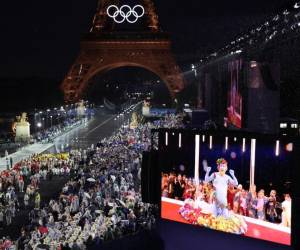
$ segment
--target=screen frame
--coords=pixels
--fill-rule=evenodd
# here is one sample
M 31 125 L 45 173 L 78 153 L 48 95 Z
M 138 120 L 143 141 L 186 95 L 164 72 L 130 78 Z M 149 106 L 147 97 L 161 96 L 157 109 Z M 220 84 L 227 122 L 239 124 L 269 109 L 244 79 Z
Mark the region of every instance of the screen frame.
M 292 159 L 291 160 L 293 166 L 292 183 L 292 189 L 291 187 L 293 193 L 292 197 L 293 201 L 292 210 L 292 216 L 291 239 L 291 247 L 298 249 L 299 244 L 297 241 L 296 235 L 300 232 L 296 222 L 297 216 L 295 216 L 295 211 L 299 211 L 300 205 L 298 201 L 300 196 L 300 190 L 298 193 L 296 192 L 298 184 L 297 183 L 297 179 L 299 180 L 300 176 L 300 172 L 297 168 L 297 163 L 300 162 L 300 136 L 288 136 L 272 135 L 249 132 L 239 130 L 225 131 L 206 131 L 198 129 L 152 129 L 151 134 L 158 133 L 159 135 L 158 149 L 151 148 L 151 151 L 156 153 L 158 158 L 159 156 L 158 151 L 162 150 L 166 146 L 164 142 L 165 138 L 165 133 L 174 134 L 187 134 L 190 139 L 195 137 L 196 134 L 199 134 L 208 136 L 212 135 L 225 136 L 230 136 L 240 138 L 256 138 L 263 139 L 267 138 L 268 140 L 273 138 L 279 140 L 283 139 L 292 143 L 293 143 Z M 160 202 L 158 202 L 160 218 L 162 220 L 168 220 L 161 217 L 161 192 L 158 193 L 155 200 Z M 283 245 L 278 243 L 270 241 L 247 237 L 255 240 L 262 241 L 270 242 L 279 245 Z M 160 180 L 157 184 L 156 190 L 161 190 L 161 178 L 158 179 Z M 214 231 L 218 233 L 223 233 L 216 230 L 208 229 Z M 153 139 L 151 136 L 151 145 L 153 145 Z M 155 172 L 161 174 L 161 169 Z M 177 223 L 179 222 L 171 221 Z

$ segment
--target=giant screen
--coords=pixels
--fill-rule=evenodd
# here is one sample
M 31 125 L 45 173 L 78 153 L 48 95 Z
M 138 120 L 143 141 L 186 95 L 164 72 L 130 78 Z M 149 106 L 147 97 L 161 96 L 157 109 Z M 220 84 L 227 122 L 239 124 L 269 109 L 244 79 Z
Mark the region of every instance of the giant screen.
M 292 216 L 291 212 L 293 193 L 291 189 L 293 143 L 287 139 L 279 139 L 267 137 L 249 137 L 245 136 L 197 134 L 187 136 L 183 133 L 178 134 L 169 132 L 168 145 L 163 144 L 162 151 L 160 158 L 162 172 L 161 187 L 161 218 L 208 228 L 274 242 L 291 246 L 291 226 Z
M 229 83 L 228 88 L 227 109 L 227 117 L 228 123 L 238 128 L 242 128 L 242 110 L 243 100 L 241 92 L 242 76 L 243 65 L 242 60 L 233 60 L 235 61 L 231 61 L 228 65 L 229 77 L 228 79 Z

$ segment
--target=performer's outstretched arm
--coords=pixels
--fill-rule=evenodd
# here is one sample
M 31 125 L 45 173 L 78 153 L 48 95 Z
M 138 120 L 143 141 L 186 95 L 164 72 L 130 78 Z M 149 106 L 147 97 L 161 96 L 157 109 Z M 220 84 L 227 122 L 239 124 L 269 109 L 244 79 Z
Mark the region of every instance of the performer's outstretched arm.
M 237 186 L 238 186 L 238 181 L 236 177 L 235 178 L 234 170 L 229 170 L 229 172 L 232 177 L 232 179 L 229 175 L 228 178 L 229 176 L 229 181 L 232 185 Z
M 209 176 L 210 170 L 211 172 L 211 167 L 207 167 L 206 169 L 205 182 L 210 182 L 214 180 L 215 176 L 214 172 L 213 174 Z

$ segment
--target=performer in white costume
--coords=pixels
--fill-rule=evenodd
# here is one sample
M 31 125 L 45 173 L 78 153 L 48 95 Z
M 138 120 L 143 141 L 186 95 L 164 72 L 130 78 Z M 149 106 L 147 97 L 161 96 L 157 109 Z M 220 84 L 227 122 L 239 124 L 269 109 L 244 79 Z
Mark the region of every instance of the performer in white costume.
M 285 194 L 285 200 L 286 201 L 282 202 L 282 210 L 283 208 L 282 217 L 282 221 L 281 225 L 285 226 L 290 228 L 291 226 L 291 220 L 292 206 L 292 202 L 291 198 L 289 194 Z
M 205 182 L 212 182 L 215 189 L 215 198 L 213 206 L 213 211 L 212 211 L 214 216 L 223 216 L 226 218 L 230 217 L 229 212 L 227 206 L 228 206 L 227 199 L 227 192 L 229 183 L 235 186 L 239 185 L 238 184 L 238 181 L 235 176 L 234 174 L 234 170 L 229 170 L 231 177 L 229 175 L 225 175 L 228 169 L 228 164 L 226 160 L 222 158 L 217 160 L 217 165 L 219 172 L 214 172 L 213 174 L 209 175 L 212 167 L 204 166 L 206 173 L 205 178 Z

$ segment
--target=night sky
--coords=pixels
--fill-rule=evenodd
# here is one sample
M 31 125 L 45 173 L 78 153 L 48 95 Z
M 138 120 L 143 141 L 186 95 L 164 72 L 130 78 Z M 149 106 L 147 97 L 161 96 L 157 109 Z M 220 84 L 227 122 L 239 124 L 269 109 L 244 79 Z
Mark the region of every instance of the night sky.
M 47 77 L 62 80 L 79 51 L 79 41 L 83 34 L 89 30 L 97 4 L 97 0 L 51 0 L 47 1 L 35 0 L 25 1 L 1 1 L 0 22 L 1 35 L 0 48 L 0 77 Z M 179 61 L 192 60 L 204 54 L 211 52 L 216 48 L 223 46 L 241 32 L 246 30 L 256 24 L 260 23 L 271 14 L 282 9 L 290 0 L 255 0 L 247 1 L 241 0 L 213 1 L 191 0 L 184 1 L 156 0 L 155 3 L 162 29 L 170 33 L 172 38 L 174 51 Z M 123 0 L 124 4 L 129 1 Z

